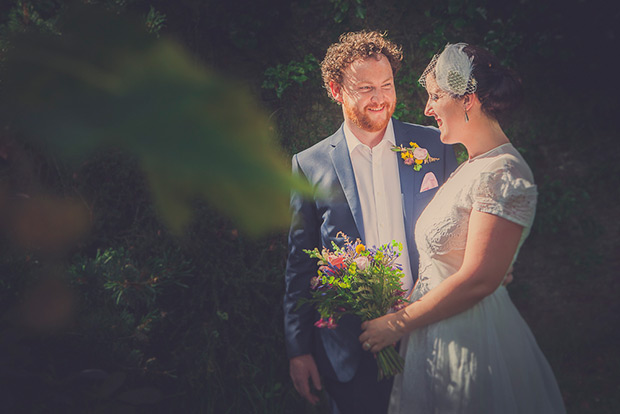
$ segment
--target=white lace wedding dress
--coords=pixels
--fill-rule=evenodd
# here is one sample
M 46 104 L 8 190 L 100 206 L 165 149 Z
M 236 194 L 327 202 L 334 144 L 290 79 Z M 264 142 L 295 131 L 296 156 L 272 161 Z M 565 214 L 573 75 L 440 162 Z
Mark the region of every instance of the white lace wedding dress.
M 530 330 L 511 301 L 506 288 L 502 286 L 473 307 L 457 315 L 413 332 L 401 340 L 400 351 L 405 359 L 405 372 L 395 378 L 390 404 L 390 414 L 400 413 L 535 414 L 565 413 L 563 402 L 553 373 Z M 414 289 L 412 300 L 417 300 L 459 269 L 463 261 L 468 229 L 468 222 L 472 209 L 496 215 L 522 225 L 524 229 L 519 248 L 527 236 L 534 218 L 537 192 L 530 169 L 516 149 L 510 144 L 505 144 L 463 163 L 440 189 L 421 215 L 416 225 L 415 238 L 420 255 L 419 280 Z

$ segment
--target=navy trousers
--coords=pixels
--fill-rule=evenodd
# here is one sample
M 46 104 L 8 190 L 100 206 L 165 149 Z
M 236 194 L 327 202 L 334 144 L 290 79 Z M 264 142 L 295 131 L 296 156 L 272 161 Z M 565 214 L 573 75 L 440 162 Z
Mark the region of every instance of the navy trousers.
M 325 388 L 331 400 L 332 414 L 386 414 L 393 381 L 393 378 L 384 379 L 377 382 L 377 365 L 373 354 L 369 352 L 364 352 L 358 370 L 350 382 L 341 382 L 333 378 L 324 377 L 323 380 Z

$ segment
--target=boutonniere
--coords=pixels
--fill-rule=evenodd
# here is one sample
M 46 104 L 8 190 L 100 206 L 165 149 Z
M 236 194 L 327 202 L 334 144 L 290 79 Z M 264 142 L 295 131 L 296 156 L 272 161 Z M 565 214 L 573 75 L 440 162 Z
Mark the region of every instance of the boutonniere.
M 404 147 L 403 145 L 397 146 L 393 146 L 392 149 L 393 151 L 401 153 L 401 157 L 406 165 L 412 165 L 415 171 L 420 171 L 422 167 L 422 164 L 426 164 L 432 162 L 440 160 L 440 158 L 435 158 L 430 156 L 427 149 L 421 147 L 416 143 L 410 142 L 411 147 Z

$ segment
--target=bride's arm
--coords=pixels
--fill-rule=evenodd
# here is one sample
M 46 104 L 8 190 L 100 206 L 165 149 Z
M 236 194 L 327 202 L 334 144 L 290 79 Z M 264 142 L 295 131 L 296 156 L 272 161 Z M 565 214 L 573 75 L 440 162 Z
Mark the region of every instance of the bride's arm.
M 469 222 L 468 235 L 463 263 L 460 269 L 426 294 L 423 298 L 409 305 L 400 311 L 363 323 L 361 327 L 365 330 L 359 338 L 360 342 L 370 344 L 372 352 L 377 352 L 386 346 L 394 343 L 406 333 L 457 314 L 473 306 L 498 288 L 511 263 L 519 242 L 523 230 L 522 226 L 497 216 L 473 210 Z

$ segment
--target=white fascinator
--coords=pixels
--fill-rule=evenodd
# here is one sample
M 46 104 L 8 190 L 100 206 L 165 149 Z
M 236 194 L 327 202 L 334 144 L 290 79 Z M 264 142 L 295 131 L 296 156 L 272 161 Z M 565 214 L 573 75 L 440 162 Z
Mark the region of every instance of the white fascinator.
M 466 43 L 459 43 L 455 44 L 448 44 L 441 54 L 435 55 L 419 79 L 419 83 L 426 88 L 426 78 L 429 73 L 434 74 L 436 82 L 440 88 L 455 97 L 459 97 L 476 91 L 477 83 L 473 75 L 473 70 L 474 66 L 473 57 L 469 57 L 463 50 L 467 45 Z

